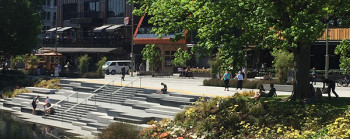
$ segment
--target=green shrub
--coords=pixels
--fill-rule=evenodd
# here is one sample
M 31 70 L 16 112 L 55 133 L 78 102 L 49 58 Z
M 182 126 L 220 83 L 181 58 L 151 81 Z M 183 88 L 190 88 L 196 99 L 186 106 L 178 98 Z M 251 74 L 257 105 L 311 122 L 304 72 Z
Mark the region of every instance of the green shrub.
M 274 84 L 278 82 L 275 80 L 270 80 L 272 81 L 266 80 L 243 80 L 243 88 L 256 89 L 258 89 L 260 85 L 265 84 L 269 84 L 273 83 Z M 215 86 L 224 87 L 224 81 L 219 79 L 207 79 L 203 80 L 203 85 L 206 86 Z M 237 80 L 230 80 L 229 83 L 229 87 L 233 87 L 233 88 L 237 87 Z
M 39 62 L 40 62 L 38 57 L 34 55 L 30 55 L 28 59 L 28 61 L 30 65 L 30 69 L 34 69 L 38 66 Z
M 136 126 L 125 123 L 115 122 L 116 123 L 112 123 L 104 129 L 102 131 L 98 136 L 99 139 L 138 139 L 140 138 L 139 133 L 140 135 L 140 130 Z
M 32 92 L 24 88 L 20 88 L 22 89 L 15 89 L 10 96 L 12 98 L 22 93 L 28 93 Z
M 347 138 L 350 134 L 349 127 L 350 119 L 350 115 L 348 111 L 344 117 L 344 112 L 346 105 L 350 105 L 349 99 L 340 99 L 336 102 L 330 101 L 310 105 L 294 101 L 285 102 L 278 98 L 259 98 L 258 100 L 246 98 L 243 94 L 249 96 L 254 93 L 248 92 L 230 97 L 218 97 L 209 101 L 202 99 L 196 102 L 193 106 L 188 108 L 184 111 L 177 114 L 173 120 L 162 121 L 158 123 L 154 123 L 152 128 L 145 129 L 141 134 L 144 138 L 163 138 L 166 134 L 166 138 L 170 137 L 197 138 L 317 138 L 338 137 Z
M 59 89 L 61 88 L 56 85 L 57 84 L 60 82 L 60 79 L 56 78 L 57 79 L 43 80 L 45 79 L 38 80 L 38 82 L 33 86 L 38 87 L 39 87 L 51 89 Z
M 98 66 L 97 73 L 99 73 L 102 78 L 103 73 L 102 70 L 102 66 L 106 63 L 107 59 L 106 57 L 102 57 L 96 64 L 97 68 Z
M 285 84 L 287 82 L 288 74 L 288 70 L 293 69 L 294 57 L 293 53 L 287 52 L 289 51 L 283 50 L 273 49 L 273 52 L 271 52 L 271 55 L 274 56 L 273 66 L 278 74 L 277 73 L 280 85 L 281 84 Z
M 89 62 L 90 56 L 89 58 L 87 54 L 83 55 L 85 56 L 81 56 L 78 58 L 79 62 L 78 67 L 81 74 L 85 74 L 84 73 L 88 72 Z

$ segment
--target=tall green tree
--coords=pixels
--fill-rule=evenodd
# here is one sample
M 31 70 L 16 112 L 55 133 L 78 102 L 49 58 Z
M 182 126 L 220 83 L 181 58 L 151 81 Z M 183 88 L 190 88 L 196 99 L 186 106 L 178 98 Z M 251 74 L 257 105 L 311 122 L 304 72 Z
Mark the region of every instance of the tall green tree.
M 21 54 L 29 53 L 36 46 L 37 42 L 37 35 L 40 34 L 42 27 L 41 22 L 41 18 L 40 14 L 42 3 L 43 5 L 43 0 L 1 0 L 0 3 L 0 13 L 1 17 L 0 24 L 0 55 L 5 55 L 5 57 L 13 56 Z
M 343 73 L 347 74 L 347 70 L 349 70 L 350 66 L 350 43 L 345 39 L 343 40 L 342 41 L 339 45 L 338 44 L 334 52 L 335 54 L 340 55 L 340 63 L 339 67 L 345 70 L 345 72 Z
M 293 64 L 294 58 L 293 54 L 285 50 L 277 49 L 273 49 L 273 52 L 271 52 L 271 55 L 274 57 L 273 66 L 277 72 L 278 78 L 280 83 L 285 84 L 287 81 L 288 75 L 288 71 L 292 69 L 293 68 Z
M 103 72 L 102 71 L 102 66 L 107 62 L 107 58 L 106 57 L 102 57 L 96 64 L 97 68 L 98 67 L 97 71 L 100 75 L 101 77 Z
M 175 57 L 173 61 L 172 59 L 172 64 L 179 67 L 181 66 L 182 67 L 186 67 L 186 62 L 191 59 L 191 55 L 185 50 L 183 50 L 180 48 L 179 47 L 177 51 L 174 55 Z
M 142 53 L 143 57 L 143 60 L 145 60 L 149 62 L 149 64 L 153 71 L 155 70 L 156 63 L 157 65 L 162 59 L 159 51 L 156 49 L 154 44 L 147 44 L 143 49 L 141 53 Z
M 146 12 L 151 17 L 149 22 L 154 25 L 153 31 L 159 35 L 175 33 L 175 40 L 191 36 L 189 33 L 186 35 L 180 31 L 197 32 L 195 37 L 199 40 L 195 47 L 198 49 L 205 49 L 209 51 L 218 48 L 222 51 L 221 59 L 230 59 L 225 61 L 236 66 L 233 67 L 242 66 L 245 47 L 248 45 L 257 45 L 256 49 L 279 47 L 290 51 L 293 53 L 295 61 L 294 67 L 295 71 L 294 90 L 291 98 L 296 100 L 310 96 L 309 82 L 310 56 L 311 45 L 317 38 L 321 37 L 328 22 L 349 14 L 350 5 L 350 1 L 344 0 L 264 0 L 180 0 L 133 0 L 142 6 L 133 14 L 141 15 Z

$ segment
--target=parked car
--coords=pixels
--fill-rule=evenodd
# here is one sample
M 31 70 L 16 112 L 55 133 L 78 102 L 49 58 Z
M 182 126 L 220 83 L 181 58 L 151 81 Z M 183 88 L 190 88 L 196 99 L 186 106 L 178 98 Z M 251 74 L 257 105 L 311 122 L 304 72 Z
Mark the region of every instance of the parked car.
M 115 75 L 117 73 L 121 73 L 121 69 L 124 65 L 125 67 L 126 72 L 127 70 L 126 74 L 127 73 L 129 72 L 131 60 L 116 60 L 112 61 L 108 61 L 102 66 L 102 70 L 108 75 L 110 74 Z

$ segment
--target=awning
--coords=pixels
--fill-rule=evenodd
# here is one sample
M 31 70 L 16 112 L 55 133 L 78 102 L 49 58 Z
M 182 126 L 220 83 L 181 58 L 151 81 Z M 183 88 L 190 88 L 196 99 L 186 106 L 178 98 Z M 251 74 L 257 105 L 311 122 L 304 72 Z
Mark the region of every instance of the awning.
M 110 52 L 117 49 L 118 48 L 72 48 L 58 47 L 57 50 L 57 52 L 62 53 L 105 53 Z M 43 49 L 48 49 L 55 50 L 55 48 L 50 47 L 46 47 Z
M 119 24 L 117 25 L 113 25 L 107 28 L 106 31 L 107 32 L 112 32 L 117 28 L 122 27 L 120 26 L 124 26 L 124 24 Z
M 62 28 L 57 30 L 57 32 L 62 32 L 66 30 L 73 28 L 71 27 L 64 27 Z
M 53 28 L 52 28 L 48 30 L 45 31 L 48 32 L 53 32 L 57 30 L 55 29 L 61 29 L 63 27 L 56 27 L 58 28 L 55 27 Z
M 112 25 L 104 25 L 99 27 L 98 27 L 93 30 L 93 32 L 102 32 L 102 30 L 103 30 L 111 26 Z

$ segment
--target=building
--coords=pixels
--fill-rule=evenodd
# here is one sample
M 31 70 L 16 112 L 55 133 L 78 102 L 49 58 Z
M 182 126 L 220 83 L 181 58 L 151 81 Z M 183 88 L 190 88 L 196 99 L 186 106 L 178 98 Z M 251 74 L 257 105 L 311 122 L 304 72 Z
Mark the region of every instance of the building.
M 42 49 L 48 49 L 57 51 L 63 55 L 61 62 L 70 62 L 73 66 L 77 64 L 78 57 L 84 54 L 88 54 L 91 58 L 90 62 L 91 68 L 96 68 L 95 64 L 101 57 L 106 56 L 109 60 L 126 59 L 130 59 L 132 31 L 132 6 L 128 3 L 128 0 L 55 0 L 57 3 L 57 19 L 56 23 L 58 25 L 46 30 L 42 45 Z

